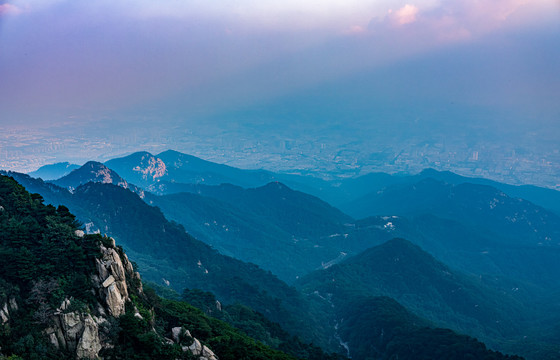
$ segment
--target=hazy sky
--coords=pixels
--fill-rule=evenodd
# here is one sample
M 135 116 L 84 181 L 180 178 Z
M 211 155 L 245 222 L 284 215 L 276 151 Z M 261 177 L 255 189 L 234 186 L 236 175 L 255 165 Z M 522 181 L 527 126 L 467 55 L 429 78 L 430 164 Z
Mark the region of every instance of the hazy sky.
M 549 121 L 557 115 L 560 96 L 560 2 L 556 0 L 418 0 L 414 1 L 320 0 L 233 0 L 217 1 L 173 0 L 66 1 L 62 0 L 0 0 L 0 124 L 39 124 L 79 119 L 90 121 L 103 116 L 116 117 L 149 111 L 163 121 L 202 114 L 226 114 L 230 111 L 282 103 L 284 99 L 329 88 L 331 97 L 354 95 L 367 101 L 369 96 L 399 103 L 455 102 L 470 106 L 515 107 Z

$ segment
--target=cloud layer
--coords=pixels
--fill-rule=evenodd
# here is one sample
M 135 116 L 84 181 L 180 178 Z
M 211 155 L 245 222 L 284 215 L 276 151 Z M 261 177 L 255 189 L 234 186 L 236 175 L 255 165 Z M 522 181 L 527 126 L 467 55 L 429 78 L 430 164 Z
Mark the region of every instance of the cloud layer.
M 141 106 L 156 107 L 169 100 L 186 108 L 211 109 L 259 104 L 296 91 L 364 72 L 376 71 L 395 62 L 406 62 L 418 57 L 441 53 L 458 46 L 469 47 L 473 57 L 506 46 L 501 58 L 487 59 L 490 65 L 532 51 L 544 60 L 534 78 L 542 78 L 542 72 L 553 72 L 555 51 L 548 44 L 535 42 L 535 36 L 518 36 L 525 34 L 548 34 L 557 29 L 560 10 L 555 0 L 437 0 L 399 1 L 380 0 L 310 1 L 291 0 L 279 1 L 237 0 L 208 1 L 198 0 L 123 1 L 47 0 L 14 0 L 0 3 L 0 77 L 4 85 L 0 88 L 0 107 L 9 110 L 10 118 L 0 116 L 0 121 L 13 121 L 27 112 L 38 114 L 51 113 L 53 117 L 96 110 L 112 113 Z M 531 74 L 512 73 L 511 78 L 529 78 Z

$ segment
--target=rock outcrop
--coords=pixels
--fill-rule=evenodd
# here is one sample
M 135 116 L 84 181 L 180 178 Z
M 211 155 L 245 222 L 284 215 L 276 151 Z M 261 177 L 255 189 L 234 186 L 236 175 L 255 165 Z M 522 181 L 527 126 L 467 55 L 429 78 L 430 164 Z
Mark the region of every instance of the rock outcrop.
M 98 325 L 90 315 L 84 318 L 83 325 L 84 328 L 81 336 L 76 350 L 76 354 L 77 358 L 82 359 L 82 358 L 91 359 L 96 358 L 99 351 L 101 350 L 102 346 L 100 342 L 99 329 Z
M 100 248 L 102 255 L 101 259 L 96 259 L 97 274 L 93 275 L 93 280 L 100 296 L 104 301 L 107 309 L 110 315 L 117 317 L 125 313 L 125 305 L 129 298 L 129 293 L 126 281 L 127 275 L 131 279 L 139 279 L 139 275 L 134 272 L 132 265 L 124 253 L 120 256 L 114 246 L 114 240 L 111 239 L 113 243 L 110 247 L 101 246 Z
M 5 302 L 1 305 L 0 310 L 0 324 L 4 324 L 8 323 L 11 317 L 11 313 L 16 312 L 19 308 L 15 299 L 11 298 Z
M 181 346 L 184 352 L 189 352 L 200 360 L 218 360 L 218 358 L 208 347 L 204 345 L 197 339 L 192 336 L 189 330 L 181 327 L 176 327 L 171 330 L 172 332 L 173 341 Z
M 139 274 L 134 272 L 132 265 L 124 253 L 120 254 L 115 246 L 114 240 L 110 239 L 111 243 L 106 246 L 100 245 L 101 257 L 96 259 L 96 267 L 97 273 L 92 276 L 93 287 L 92 291 L 97 292 L 99 302 L 96 309 L 91 309 L 96 315 L 92 315 L 89 311 L 70 310 L 72 303 L 72 299 L 65 299 L 55 312 L 51 320 L 53 325 L 45 331 L 50 341 L 55 347 L 64 349 L 76 354 L 76 359 L 97 359 L 100 350 L 104 347 L 111 347 L 112 345 L 102 341 L 103 336 L 100 332 L 100 328 L 108 322 L 108 316 L 119 317 L 125 313 L 126 302 L 130 301 L 127 279 L 137 279 L 139 284 L 137 291 L 142 292 Z M 4 320 L 4 311 L 2 308 L 0 316 Z M 135 314 L 140 315 L 135 308 Z M 14 302 L 13 306 L 18 307 Z
M 99 332 L 99 325 L 107 321 L 101 317 L 93 316 L 86 312 L 73 311 L 65 313 L 61 312 L 55 314 L 52 320 L 54 325 L 47 329 L 46 333 L 51 343 L 57 348 L 61 348 L 76 354 L 76 358 L 81 359 L 96 359 L 98 354 L 102 347 Z M 60 307 L 65 308 L 70 305 L 70 301 L 66 299 Z M 60 312 L 65 310 L 59 309 Z

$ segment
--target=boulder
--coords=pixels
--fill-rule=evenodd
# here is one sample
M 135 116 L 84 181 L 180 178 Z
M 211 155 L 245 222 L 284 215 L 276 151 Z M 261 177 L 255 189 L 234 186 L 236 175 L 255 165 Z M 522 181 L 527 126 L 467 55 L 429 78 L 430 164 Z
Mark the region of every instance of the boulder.
M 106 290 L 106 302 L 109 313 L 115 317 L 119 317 L 121 315 L 125 313 L 125 302 L 126 300 L 121 294 L 115 283 L 112 283 Z
M 96 359 L 98 354 L 102 347 L 100 342 L 98 326 L 96 322 L 89 313 L 83 318 L 83 331 L 78 343 L 76 351 L 76 355 L 78 359 Z
M 8 323 L 9 319 L 8 303 L 4 303 L 4 304 L 0 310 L 0 319 L 2 324 Z
M 191 352 L 193 355 L 198 356 L 202 354 L 202 346 L 199 340 L 195 338 L 193 338 L 193 342 L 188 348 Z
M 172 335 L 172 337 L 175 343 L 179 343 L 182 327 L 175 327 L 171 329 Z
M 122 315 L 125 311 L 125 303 L 129 299 L 126 281 L 126 273 L 128 272 L 130 276 L 134 276 L 131 265 L 128 258 L 124 257 L 124 265 L 117 251 L 113 248 L 108 248 L 101 246 L 100 248 L 102 255 L 101 259 L 96 259 L 96 265 L 98 273 L 93 279 L 98 281 L 98 286 L 101 297 L 104 299 L 108 312 L 115 317 Z M 99 284 L 100 280 L 103 282 Z
M 71 351 L 75 351 L 77 347 L 78 342 L 82 334 L 84 328 L 84 324 L 81 318 L 79 313 L 77 311 L 73 312 L 59 315 L 66 344 L 66 348 Z
M 108 287 L 114 283 L 115 283 L 115 277 L 114 279 L 113 275 L 109 275 L 102 284 L 103 288 L 107 288 Z
M 209 360 L 217 360 L 217 358 L 215 355 L 208 347 L 204 346 L 203 345 L 202 352 L 202 357 L 203 357 Z

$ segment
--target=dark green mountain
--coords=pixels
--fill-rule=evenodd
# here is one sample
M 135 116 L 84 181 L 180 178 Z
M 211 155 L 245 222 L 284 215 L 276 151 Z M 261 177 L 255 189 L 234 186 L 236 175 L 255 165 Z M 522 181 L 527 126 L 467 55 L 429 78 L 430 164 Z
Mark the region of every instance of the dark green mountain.
M 79 168 L 80 166 L 76 164 L 71 164 L 67 162 L 60 162 L 53 164 L 45 165 L 41 167 L 35 171 L 29 173 L 29 175 L 36 178 L 40 178 L 46 181 L 49 180 L 53 180 L 58 179 L 68 174 L 72 171 Z
M 352 300 L 337 313 L 341 320 L 338 330 L 341 338 L 345 340 L 353 359 L 408 359 L 412 360 L 459 359 L 522 359 L 517 356 L 510 356 L 488 350 L 484 344 L 469 336 L 461 335 L 447 329 L 429 327 L 429 323 L 411 313 L 393 299 L 386 297 L 359 297 Z
M 407 184 L 389 187 L 383 190 L 369 195 L 353 203 L 347 210 L 351 210 L 351 214 L 361 217 L 369 215 L 395 215 L 412 216 L 426 214 L 434 215 L 441 218 L 455 220 L 477 229 L 477 231 L 492 234 L 497 240 L 509 245 L 532 246 L 540 245 L 545 246 L 558 246 L 560 242 L 560 217 L 549 211 L 522 199 L 509 197 L 498 189 L 489 186 L 465 183 L 457 185 L 450 184 L 430 179 L 425 179 L 411 185 Z
M 340 254 L 340 246 L 322 246 L 323 239 L 335 234 L 342 234 L 348 231 L 352 219 L 326 203 L 314 197 L 291 189 L 280 183 L 271 183 L 265 186 L 254 189 L 245 189 L 231 185 L 209 186 L 196 186 L 199 194 L 180 193 L 161 196 L 146 196 L 146 201 L 161 208 L 167 217 L 184 225 L 192 234 L 217 248 L 222 252 L 243 260 L 257 263 L 288 281 L 293 281 L 296 277 L 320 267 L 324 263 L 337 258 Z
M 167 217 L 185 226 L 192 235 L 211 245 L 222 253 L 245 261 L 249 261 L 271 271 L 287 281 L 292 281 L 305 269 L 314 270 L 313 264 L 306 262 L 305 253 L 313 249 L 313 245 L 307 241 L 295 242 L 290 234 L 265 217 L 256 216 L 253 212 L 245 212 L 233 205 L 216 199 L 188 193 L 180 193 L 160 197 L 148 195 L 145 200 L 161 209 Z M 293 255 L 292 259 L 286 256 Z
M 304 193 L 292 190 L 277 181 L 258 188 L 248 189 L 226 184 L 215 186 L 191 184 L 189 189 L 199 194 L 180 193 L 161 196 L 146 195 L 142 190 L 127 182 L 114 171 L 99 163 L 89 162 L 79 169 L 53 183 L 63 187 L 74 189 L 87 182 L 110 183 L 135 191 L 150 204 L 160 207 L 168 219 L 176 221 L 185 226 L 189 233 L 213 246 L 223 253 L 245 261 L 253 262 L 272 272 L 287 281 L 293 281 L 299 276 L 318 268 L 323 264 L 339 258 L 340 254 L 339 246 L 321 246 L 322 240 L 334 234 L 343 234 L 348 232 L 348 223 L 352 222 L 351 218 L 317 198 Z M 149 163 L 157 164 L 156 159 L 146 154 L 130 155 L 136 162 L 138 155 Z
M 314 272 L 297 283 L 307 293 L 318 291 L 323 294 L 329 293 L 338 294 L 359 294 L 369 296 L 388 296 L 395 299 L 414 312 L 429 319 L 440 326 L 449 327 L 463 332 L 468 331 L 474 335 L 509 336 L 519 330 L 521 319 L 514 318 L 513 314 L 520 314 L 522 307 L 512 294 L 502 294 L 469 277 L 457 273 L 408 241 L 400 239 L 395 239 L 367 250 L 341 263 L 323 271 Z
M 524 293 L 529 301 L 536 291 L 543 295 L 558 288 L 560 284 L 560 268 L 556 259 L 560 256 L 560 249 L 554 246 L 528 245 L 519 245 L 520 240 L 513 238 L 510 243 L 496 232 L 467 225 L 457 220 L 447 219 L 428 214 L 406 217 L 395 216 L 387 217 L 371 217 L 355 222 L 355 229 L 347 243 L 349 252 L 355 253 L 378 243 L 372 243 L 372 231 L 377 231 L 380 239 L 391 237 L 400 237 L 409 239 L 437 258 L 453 268 L 482 278 L 492 286 L 501 290 L 509 291 L 514 287 L 518 293 Z
M 467 183 L 479 185 L 485 185 L 493 187 L 505 193 L 509 196 L 515 198 L 521 198 L 529 201 L 537 205 L 553 211 L 560 216 L 560 191 L 529 185 L 523 185 L 519 186 L 502 183 L 482 178 L 473 178 L 461 176 L 448 171 L 439 171 L 432 169 L 426 169 L 416 175 L 400 174 L 372 173 L 356 178 L 347 179 L 340 182 L 337 188 L 340 193 L 338 200 L 331 202 L 343 209 L 354 209 L 355 204 L 361 201 L 360 198 L 368 198 L 379 192 L 394 186 L 403 186 L 412 185 L 426 179 L 431 179 L 453 185 L 458 185 Z M 366 209 L 359 208 L 354 210 L 360 212 Z M 362 213 L 359 217 L 371 215 Z
M 0 176 L 0 258 L 3 265 L 0 269 L 0 359 L 25 359 L 35 360 L 50 359 L 192 359 L 202 357 L 211 360 L 226 359 L 234 360 L 242 358 L 287 360 L 296 358 L 268 348 L 221 321 L 209 317 L 187 303 L 161 299 L 152 290 L 143 290 L 139 276 L 120 247 L 115 247 L 113 239 L 96 235 L 85 235 L 78 229 L 74 216 L 64 207 L 44 206 L 39 194 L 30 194 L 12 179 Z
M 215 198 L 235 206 L 242 211 L 247 211 L 269 219 L 277 223 L 279 227 L 290 233 L 295 237 L 326 236 L 341 230 L 346 223 L 351 223 L 353 219 L 318 198 L 299 191 L 295 191 L 280 182 L 273 182 L 257 188 L 244 189 L 240 187 L 224 184 L 220 186 L 197 187 L 197 193 L 201 195 Z M 173 198 L 172 194 L 165 198 Z
M 436 326 L 449 328 L 481 339 L 502 350 L 511 351 L 511 344 L 521 340 L 525 337 L 529 339 L 525 351 L 515 350 L 528 354 L 539 348 L 542 335 L 538 329 L 545 329 L 555 322 L 544 309 L 536 309 L 538 301 L 534 299 L 527 302 L 525 297 L 513 289 L 508 292 L 499 291 L 485 283 L 482 279 L 465 275 L 451 269 L 408 241 L 400 239 L 393 239 L 384 244 L 369 249 L 360 254 L 330 268 L 312 273 L 296 283 L 301 290 L 310 296 L 317 295 L 333 305 L 337 313 L 352 309 L 352 302 L 356 299 L 375 296 L 387 296 L 393 298 L 415 314 L 427 319 Z M 547 358 L 554 358 L 553 351 L 547 353 Z M 346 318 L 342 315 L 338 315 L 339 322 Z
M 328 347 L 330 330 L 328 324 L 322 320 L 322 315 L 293 288 L 287 285 L 270 272 L 265 271 L 253 264 L 246 263 L 220 254 L 209 246 L 187 234 L 181 225 L 167 221 L 159 209 L 148 205 L 135 194 L 126 189 L 110 184 L 90 183 L 77 187 L 72 194 L 60 187 L 55 194 L 50 190 L 52 186 L 22 174 L 12 174 L 22 181 L 31 184 L 34 189 L 44 190 L 46 197 L 63 199 L 89 232 L 96 231 L 113 236 L 127 251 L 131 257 L 139 266 L 145 279 L 161 284 L 167 282 L 178 291 L 187 288 L 197 288 L 215 293 L 218 298 L 225 303 L 233 303 L 238 302 L 249 306 L 266 315 L 270 320 L 280 323 L 284 328 L 301 335 L 303 339 Z M 329 349 L 337 349 L 333 345 Z
M 113 231 L 131 250 L 130 256 L 136 259 L 147 275 L 152 274 L 152 280 L 158 281 L 162 273 L 171 274 L 167 279 L 174 285 L 179 284 L 192 288 L 204 288 L 217 294 L 219 299 L 233 299 L 253 305 L 269 318 L 277 316 L 285 328 L 292 330 L 298 329 L 305 337 L 328 343 L 326 337 L 333 331 L 328 319 L 341 320 L 337 313 L 332 313 L 333 302 L 327 302 L 312 294 L 305 299 L 292 288 L 285 286 L 271 275 L 263 272 L 253 265 L 245 264 L 218 254 L 203 244 L 189 237 L 180 226 L 166 221 L 160 211 L 145 204 L 135 194 L 114 185 L 89 183 L 76 188 L 74 194 L 66 195 L 92 229 L 100 222 L 105 230 Z M 134 300 L 134 305 L 140 309 L 140 314 L 148 314 L 143 311 L 151 306 L 166 325 L 161 328 L 159 333 L 169 332 L 169 327 L 179 324 L 191 329 L 201 329 L 194 336 L 207 339 L 209 345 L 218 355 L 239 356 L 245 351 L 255 351 L 250 358 L 260 358 L 256 351 L 268 351 L 262 347 L 252 347 L 232 335 L 227 335 L 223 332 L 207 331 L 208 327 L 213 328 L 212 321 L 191 317 L 198 313 L 186 305 L 167 300 L 161 300 L 148 296 L 141 301 Z M 127 346 L 115 348 L 114 353 L 118 357 L 126 354 L 152 351 L 154 342 L 153 336 L 143 332 L 150 329 L 131 313 L 119 323 L 119 329 L 129 335 L 119 337 Z M 445 347 L 448 341 L 454 344 L 462 343 L 450 331 L 448 335 L 437 339 L 439 344 Z M 399 355 L 416 354 L 421 348 L 421 344 L 410 343 L 405 352 Z M 26 178 L 38 188 L 51 189 L 53 185 L 45 185 L 42 181 Z M 485 351 L 479 342 L 467 339 L 463 342 L 481 351 Z M 420 329 L 415 336 L 403 335 L 399 341 L 423 336 L 427 332 Z M 352 329 L 339 324 L 339 330 L 352 335 Z M 157 347 L 159 351 L 173 353 L 174 348 Z M 388 332 L 401 334 L 398 330 L 387 327 Z M 252 314 L 249 318 L 254 324 L 258 317 Z M 255 327 L 245 328 L 246 332 L 255 331 Z M 271 353 L 268 358 L 285 355 Z M 338 311 L 344 308 L 337 305 L 334 309 Z M 441 352 L 440 348 L 436 346 L 433 351 Z M 142 301 L 147 301 L 149 305 L 142 305 Z M 471 351 L 465 346 L 463 352 Z M 391 317 L 392 310 L 385 315 Z M 384 321 L 376 316 L 377 321 Z

